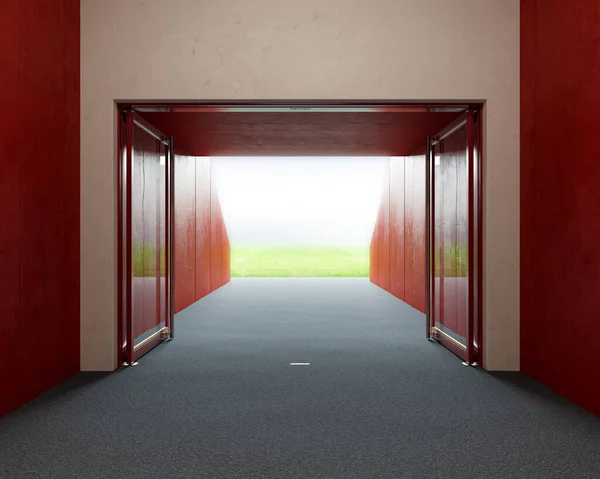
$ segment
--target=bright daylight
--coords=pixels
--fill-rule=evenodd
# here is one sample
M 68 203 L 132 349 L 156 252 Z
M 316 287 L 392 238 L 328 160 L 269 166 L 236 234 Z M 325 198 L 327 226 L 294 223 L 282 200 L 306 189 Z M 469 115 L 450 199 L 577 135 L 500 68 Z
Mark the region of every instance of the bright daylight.
M 386 157 L 302 157 L 298 158 L 220 157 L 210 159 L 216 180 L 222 209 L 231 245 L 231 277 L 369 277 L 369 246 L 381 197 L 384 166 L 390 159 Z

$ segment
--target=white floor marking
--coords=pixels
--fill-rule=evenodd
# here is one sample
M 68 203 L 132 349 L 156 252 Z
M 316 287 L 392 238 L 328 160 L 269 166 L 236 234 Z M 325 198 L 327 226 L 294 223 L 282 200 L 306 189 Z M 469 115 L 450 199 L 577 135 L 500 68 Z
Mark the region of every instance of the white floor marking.
M 292 366 L 309 366 L 311 363 L 292 362 L 289 364 Z

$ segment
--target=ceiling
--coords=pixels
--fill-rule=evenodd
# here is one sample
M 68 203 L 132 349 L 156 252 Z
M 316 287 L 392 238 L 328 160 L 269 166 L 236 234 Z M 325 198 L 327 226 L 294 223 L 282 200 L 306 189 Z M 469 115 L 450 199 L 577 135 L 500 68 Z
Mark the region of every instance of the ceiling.
M 170 111 L 166 112 L 145 112 L 140 114 L 165 135 L 174 137 L 176 153 L 197 156 L 405 156 L 418 147 L 421 151 L 426 143 L 427 136 L 436 134 L 462 113 L 456 112 L 406 111 L 394 112 L 387 111 L 375 112 L 307 112 L 255 111 L 251 112 L 211 111 Z

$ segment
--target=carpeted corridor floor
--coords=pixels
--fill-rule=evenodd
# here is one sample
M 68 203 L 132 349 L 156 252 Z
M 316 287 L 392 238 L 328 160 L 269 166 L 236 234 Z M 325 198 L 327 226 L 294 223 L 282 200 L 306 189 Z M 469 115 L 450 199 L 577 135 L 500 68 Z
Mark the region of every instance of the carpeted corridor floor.
M 111 374 L 82 373 L 0 420 L 0 478 L 145 478 L 303 478 L 383 478 L 572 479 L 600 478 L 600 420 L 571 404 L 518 373 L 490 374 L 467 366 L 442 347 L 424 340 L 424 316 L 363 279 L 237 279 L 176 316 L 176 340 L 160 346 L 133 366 Z M 290 362 L 309 362 L 310 366 L 290 366 Z

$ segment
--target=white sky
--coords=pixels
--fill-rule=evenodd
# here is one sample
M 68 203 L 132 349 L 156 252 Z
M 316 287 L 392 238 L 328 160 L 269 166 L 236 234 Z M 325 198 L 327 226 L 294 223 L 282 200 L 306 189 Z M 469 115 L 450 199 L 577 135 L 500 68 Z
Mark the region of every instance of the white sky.
M 327 157 L 278 158 L 238 157 L 211 157 L 211 163 L 231 244 L 298 245 L 309 244 L 332 245 L 369 245 L 381 198 L 384 167 L 390 157 L 347 158 Z

